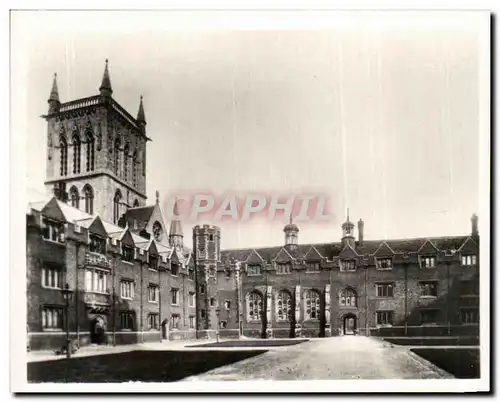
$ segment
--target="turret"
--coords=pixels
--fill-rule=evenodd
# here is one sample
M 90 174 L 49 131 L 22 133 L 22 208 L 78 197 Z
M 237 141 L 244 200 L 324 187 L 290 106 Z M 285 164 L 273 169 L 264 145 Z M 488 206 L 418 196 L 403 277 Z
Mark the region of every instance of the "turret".
M 354 225 L 349 219 L 349 210 L 347 210 L 347 219 L 342 225 L 342 243 L 344 247 L 347 245 L 351 246 L 354 250 L 355 246 L 354 229 Z
M 283 230 L 285 233 L 285 246 L 289 249 L 295 249 L 298 245 L 298 235 L 299 229 L 292 221 L 292 216 L 290 213 L 290 222 L 285 226 Z
M 214 331 L 217 329 L 217 319 L 216 310 L 218 306 L 217 269 L 220 263 L 220 228 L 210 225 L 206 225 L 200 226 L 198 225 L 193 228 L 193 245 L 196 270 L 197 329 L 201 331 L 209 330 Z
M 169 242 L 170 246 L 182 251 L 183 247 L 183 232 L 181 222 L 178 218 L 179 218 L 177 200 L 175 200 L 173 210 L 173 218 L 171 222 L 169 234 Z

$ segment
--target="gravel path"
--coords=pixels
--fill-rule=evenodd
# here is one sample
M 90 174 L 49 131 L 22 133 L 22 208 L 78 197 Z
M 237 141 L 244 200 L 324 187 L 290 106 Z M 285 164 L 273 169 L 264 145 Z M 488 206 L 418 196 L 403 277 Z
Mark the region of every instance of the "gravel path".
M 229 365 L 218 368 L 196 376 L 188 377 L 183 381 L 240 380 L 320 380 L 343 379 L 431 379 L 454 378 L 450 375 L 429 362 L 417 356 L 404 347 L 395 346 L 378 339 L 359 336 L 345 336 L 310 340 L 301 344 L 270 349 L 267 353 Z

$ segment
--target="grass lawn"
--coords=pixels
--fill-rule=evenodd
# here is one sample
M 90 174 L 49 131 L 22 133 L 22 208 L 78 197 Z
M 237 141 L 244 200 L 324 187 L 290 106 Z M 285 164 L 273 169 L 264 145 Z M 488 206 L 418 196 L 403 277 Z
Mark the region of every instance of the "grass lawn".
M 465 348 L 459 349 L 455 348 L 439 349 L 426 348 L 424 349 L 410 349 L 411 351 L 458 378 L 467 379 L 476 378 L 480 378 L 480 357 L 478 348 Z
M 455 346 L 453 345 L 474 346 L 479 345 L 479 337 L 389 337 L 383 339 L 386 341 L 398 345 L 406 345 L 413 346 L 411 345 L 426 346 Z
M 254 339 L 250 340 L 235 340 L 218 342 L 214 343 L 210 343 L 199 345 L 192 345 L 186 347 L 204 347 L 208 348 L 213 347 L 229 347 L 227 348 L 236 347 L 267 347 L 286 346 L 293 345 L 301 343 L 308 341 L 307 339 Z
M 218 367 L 234 363 L 267 352 L 265 351 L 134 351 L 124 353 L 100 355 L 96 356 L 49 361 L 28 363 L 28 382 L 81 382 L 85 383 L 137 381 L 148 382 L 168 382 L 177 381 L 189 376 L 202 373 Z

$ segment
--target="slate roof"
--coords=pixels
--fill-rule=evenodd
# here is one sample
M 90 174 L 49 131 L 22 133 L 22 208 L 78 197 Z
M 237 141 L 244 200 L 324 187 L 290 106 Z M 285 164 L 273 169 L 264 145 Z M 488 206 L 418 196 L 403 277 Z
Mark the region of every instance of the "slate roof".
M 463 243 L 470 237 L 468 236 L 456 236 L 454 237 L 428 238 L 398 239 L 394 240 L 374 240 L 364 241 L 362 245 L 356 244 L 355 250 L 360 256 L 367 255 L 373 255 L 384 242 L 397 254 L 408 253 L 417 253 L 428 239 L 440 250 L 458 250 Z M 272 261 L 284 246 L 271 247 L 240 249 L 221 250 L 221 261 L 245 261 L 254 250 L 267 262 Z M 286 250 L 295 258 L 304 258 L 313 245 L 321 255 L 329 260 L 338 257 L 343 248 L 342 243 L 320 243 L 318 244 L 299 244 L 295 250 Z
M 149 221 L 151 217 L 155 207 L 155 205 L 148 206 L 132 208 L 130 208 L 121 216 L 119 224 L 126 227 L 127 223 L 129 228 L 140 231 L 144 229 Z

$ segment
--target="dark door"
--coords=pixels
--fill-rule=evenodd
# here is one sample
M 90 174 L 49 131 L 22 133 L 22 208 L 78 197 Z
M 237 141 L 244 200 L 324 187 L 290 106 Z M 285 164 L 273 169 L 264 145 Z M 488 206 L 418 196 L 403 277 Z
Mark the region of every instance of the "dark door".
M 344 334 L 347 335 L 353 335 L 355 334 L 356 326 L 356 320 L 355 316 L 346 316 L 344 319 Z
M 101 344 L 105 343 L 105 333 L 104 322 L 102 318 L 100 317 L 96 317 L 98 318 L 93 319 L 91 325 L 91 332 L 90 336 L 91 340 L 91 343 L 96 344 Z

